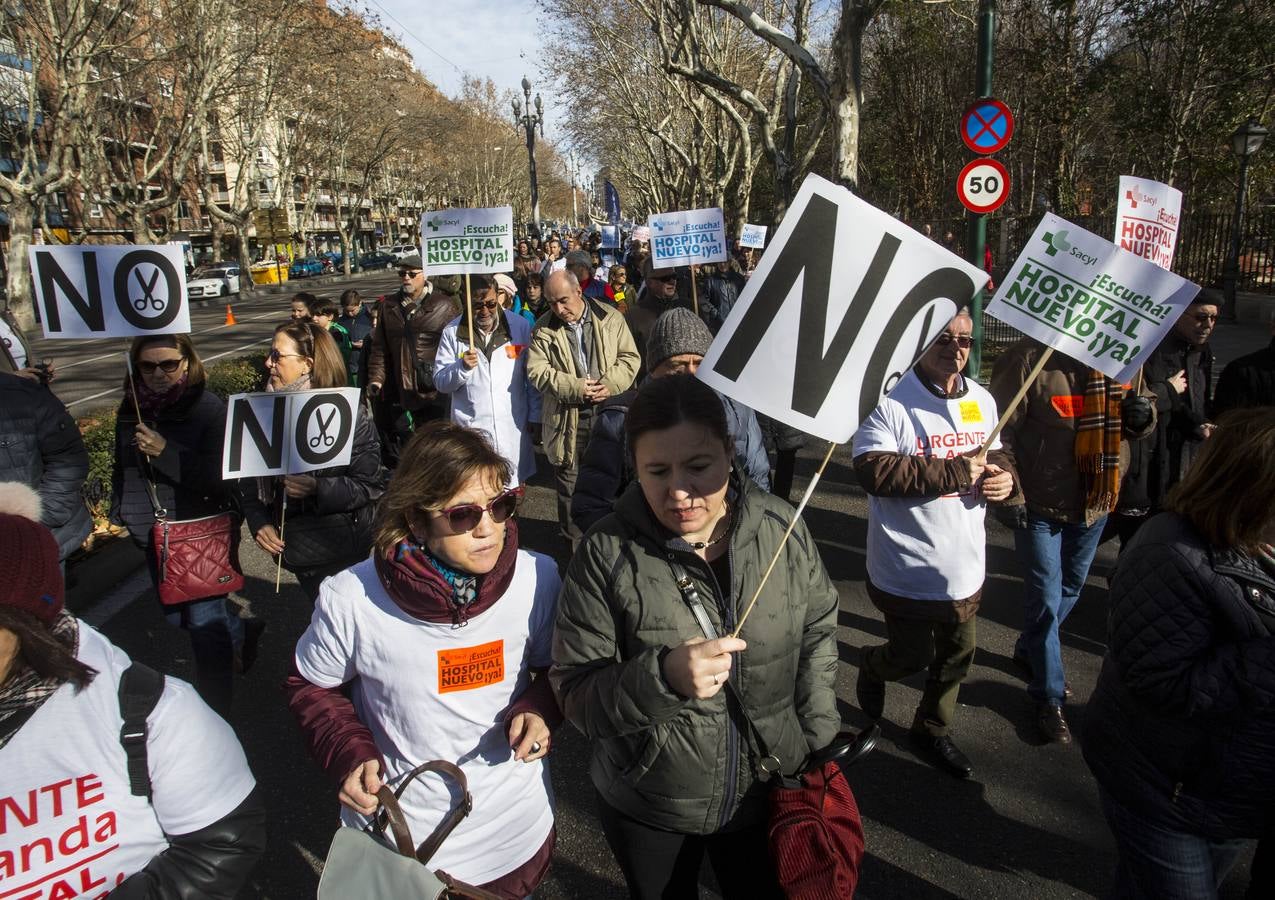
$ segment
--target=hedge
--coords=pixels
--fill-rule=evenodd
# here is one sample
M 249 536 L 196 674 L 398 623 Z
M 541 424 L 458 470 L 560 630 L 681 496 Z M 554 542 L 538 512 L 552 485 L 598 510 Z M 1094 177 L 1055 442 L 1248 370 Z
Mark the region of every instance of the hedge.
M 89 471 L 83 490 L 96 524 L 105 524 L 109 509 L 115 434 L 116 411 L 111 409 L 82 418 L 78 422 L 89 459 Z M 265 354 L 260 352 L 221 361 L 207 367 L 207 388 L 224 399 L 233 394 L 259 390 L 263 379 Z

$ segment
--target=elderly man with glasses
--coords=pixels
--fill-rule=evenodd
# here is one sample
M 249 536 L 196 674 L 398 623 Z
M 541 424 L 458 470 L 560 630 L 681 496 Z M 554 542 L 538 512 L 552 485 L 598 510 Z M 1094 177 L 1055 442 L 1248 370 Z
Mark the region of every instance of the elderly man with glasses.
M 986 454 L 981 447 L 998 420 L 997 404 L 987 390 L 962 374 L 969 356 L 973 323 L 968 313 L 960 312 L 861 425 L 853 441 L 854 469 L 869 498 L 867 561 L 869 597 L 885 618 L 888 642 L 862 651 L 857 689 L 860 706 L 874 720 L 884 714 L 885 685 L 928 669 L 926 684 L 909 733 L 914 748 L 922 758 L 957 778 L 969 777 L 973 766 L 949 737 L 959 689 L 972 664 L 976 643 L 975 620 L 985 574 L 985 505 L 1006 501 L 1013 492 L 1014 474 L 995 439 Z
M 445 417 L 448 403 L 435 388 L 433 374 L 435 357 L 443 329 L 460 310 L 455 298 L 457 276 L 439 276 L 432 285 L 425 277 L 421 257 L 415 253 L 402 259 L 399 265 L 400 290 L 380 298 L 376 325 L 369 338 L 368 393 L 376 402 L 377 421 L 387 466 L 393 467 L 403 446 L 419 423 Z

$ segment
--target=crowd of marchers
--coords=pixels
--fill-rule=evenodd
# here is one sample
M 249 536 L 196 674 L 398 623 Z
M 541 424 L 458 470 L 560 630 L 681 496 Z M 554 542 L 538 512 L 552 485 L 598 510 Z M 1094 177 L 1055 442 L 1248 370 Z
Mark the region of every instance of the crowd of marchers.
M 274 333 L 261 388 L 272 393 L 355 386 L 362 391 L 348 464 L 298 475 L 222 480 L 226 404 L 209 390 L 197 348 L 186 334 L 136 338 L 116 427 L 110 515 L 145 552 L 157 588 L 166 577 L 153 547 L 156 519 L 188 520 L 233 511 L 257 545 L 294 575 L 314 608 L 280 696 L 333 787 L 344 825 L 365 828 L 375 821 L 383 787 L 400 785 L 424 761 L 445 760 L 464 772 L 474 804 L 429 861 L 458 882 L 504 898 L 530 897 L 553 863 L 556 836 L 549 768 L 556 733 L 567 721 L 589 739 L 597 819 L 633 897 L 694 896 L 705 855 L 725 897 L 784 897 L 767 842 L 768 758 L 791 776 L 837 736 L 838 597 L 811 532 L 789 504 L 801 434 L 692 378 L 752 273 L 751 250 L 712 267 L 658 268 L 643 241 L 602 249 L 597 233 L 520 240 L 511 272 L 427 277 L 419 255 L 399 260 L 400 289 L 380 298 L 296 294 Z M 1081 746 L 1117 846 L 1112 897 L 1209 897 L 1254 840 L 1251 898 L 1275 894 L 1275 344 L 1215 373 L 1209 338 L 1219 310 L 1204 299 L 1191 304 L 1129 385 L 1054 353 L 993 441 L 987 438 L 1045 349 L 1027 338 L 1004 350 L 984 387 L 966 370 L 975 326 L 962 310 L 860 426 L 852 442 L 853 471 L 868 498 L 867 594 L 884 619 L 886 643 L 862 649 L 855 694 L 864 715 L 882 718 L 889 683 L 928 672 L 908 736 L 917 755 L 953 778 L 971 778 L 976 766 L 958 745 L 957 695 L 976 655 L 988 509 L 1013 531 L 1022 580 L 1023 625 L 1014 652 L 1043 739 L 1071 743 L 1069 716 L 1084 715 Z M 155 678 L 64 607 L 64 562 L 91 529 L 80 491 L 89 465 L 76 425 L 56 396 L 55 369 L 34 365 L 22 333 L 7 320 L 0 329 L 0 884 L 38 896 L 235 897 L 265 850 L 266 809 L 233 730 L 235 681 L 254 664 L 267 625 L 222 593 L 158 609 L 190 637 L 195 684 Z M 1105 659 L 1092 697 L 1072 698 L 1059 638 L 1103 540 L 1118 540 Z M 556 558 L 520 545 L 516 510 L 539 459 L 551 468 L 565 553 Z M 422 777 L 400 799 L 411 833 L 426 836 L 453 811 L 453 788 Z

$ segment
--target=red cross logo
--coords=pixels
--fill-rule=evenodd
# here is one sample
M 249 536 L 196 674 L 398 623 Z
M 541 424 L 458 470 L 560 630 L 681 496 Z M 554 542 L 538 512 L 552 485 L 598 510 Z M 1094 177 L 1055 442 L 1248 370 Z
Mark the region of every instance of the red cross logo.
M 1129 200 L 1131 204 L 1131 208 L 1135 210 L 1138 206 L 1138 202 L 1133 191 L 1133 190 L 1126 191 L 1126 196 Z

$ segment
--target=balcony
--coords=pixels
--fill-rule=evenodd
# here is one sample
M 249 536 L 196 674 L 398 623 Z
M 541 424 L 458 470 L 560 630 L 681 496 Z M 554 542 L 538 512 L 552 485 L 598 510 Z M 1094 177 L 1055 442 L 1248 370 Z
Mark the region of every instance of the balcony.
M 226 172 L 226 165 L 224 161 L 210 161 L 208 164 L 208 171 L 213 174 L 218 174 Z
M 231 199 L 228 191 L 212 191 L 210 194 L 210 198 L 212 202 L 220 204 L 229 204 Z

